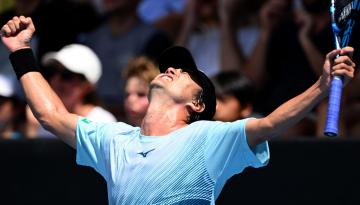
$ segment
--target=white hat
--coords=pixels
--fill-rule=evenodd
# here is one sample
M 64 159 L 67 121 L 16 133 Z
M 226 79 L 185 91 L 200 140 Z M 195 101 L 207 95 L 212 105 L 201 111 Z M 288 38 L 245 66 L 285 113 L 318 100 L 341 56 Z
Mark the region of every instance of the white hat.
M 84 45 L 80 44 L 71 44 L 64 47 L 57 52 L 49 52 L 44 55 L 42 59 L 42 64 L 47 65 L 52 60 L 56 60 L 62 64 L 65 68 L 75 73 L 83 74 L 90 83 L 96 84 L 100 77 L 102 73 L 102 68 L 101 63 L 99 59 L 95 53 L 88 47 Z
M 0 96 L 7 97 L 13 97 L 15 92 L 13 83 L 10 79 L 10 78 L 5 76 L 1 74 L 0 75 Z

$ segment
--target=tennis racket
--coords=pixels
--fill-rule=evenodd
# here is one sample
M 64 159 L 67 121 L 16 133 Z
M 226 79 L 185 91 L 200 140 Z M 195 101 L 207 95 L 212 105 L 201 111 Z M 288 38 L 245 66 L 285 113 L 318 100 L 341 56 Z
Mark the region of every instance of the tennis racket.
M 351 35 L 353 31 L 354 26 L 356 22 L 359 17 L 360 4 L 360 0 L 331 0 L 330 11 L 332 24 L 332 28 L 334 36 L 334 40 L 336 49 L 339 49 L 349 45 Z M 334 76 L 331 82 L 329 101 L 326 123 L 324 133 L 327 136 L 334 137 L 338 135 L 338 123 L 340 110 L 340 106 L 342 91 L 343 82 L 342 81 L 342 77 L 338 76 Z

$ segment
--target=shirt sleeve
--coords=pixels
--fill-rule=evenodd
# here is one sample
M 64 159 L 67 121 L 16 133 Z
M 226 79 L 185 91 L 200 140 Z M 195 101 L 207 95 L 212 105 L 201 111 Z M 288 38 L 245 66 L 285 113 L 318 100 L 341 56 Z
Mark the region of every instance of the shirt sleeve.
M 85 118 L 80 117 L 77 124 L 76 133 L 77 142 L 76 149 L 76 160 L 77 164 L 92 167 L 106 179 L 107 179 L 106 158 L 106 143 L 105 139 L 106 139 L 104 134 L 106 130 L 105 127 L 105 123 L 99 123 L 93 122 Z
M 247 120 L 240 120 L 230 123 L 216 122 L 210 127 L 205 147 L 205 157 L 208 170 L 211 176 L 216 180 L 219 178 L 227 179 L 236 174 L 242 172 L 245 168 L 250 166 L 256 168 L 264 166 L 268 163 L 269 157 L 269 149 L 267 141 L 262 143 L 251 149 L 247 142 L 245 128 Z

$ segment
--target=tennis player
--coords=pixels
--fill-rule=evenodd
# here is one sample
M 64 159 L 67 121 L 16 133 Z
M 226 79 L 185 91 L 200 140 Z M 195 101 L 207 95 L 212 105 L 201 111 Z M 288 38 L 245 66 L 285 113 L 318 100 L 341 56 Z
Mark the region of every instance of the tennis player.
M 330 79 L 332 75 L 342 75 L 346 84 L 353 77 L 355 65 L 350 57 L 354 51 L 351 47 L 332 51 L 327 56 L 324 64 L 322 76 L 306 91 L 282 105 L 268 116 L 260 119 L 246 119 L 228 123 L 211 120 L 215 112 L 216 104 L 214 88 L 208 77 L 197 68 L 190 53 L 184 47 L 172 47 L 165 51 L 159 60 L 160 73 L 150 84 L 149 107 L 140 127 L 133 127 L 124 123 L 97 123 L 68 112 L 61 101 L 42 76 L 35 62 L 29 43 L 35 30 L 31 19 L 21 16 L 10 20 L 2 28 L 2 41 L 11 52 L 10 60 L 23 88 L 28 102 L 34 114 L 44 127 L 52 132 L 77 151 L 77 164 L 93 167 L 107 181 L 109 204 L 214 204 L 226 181 L 235 174 L 241 173 L 245 168 L 251 166 L 256 168 L 266 165 L 269 159 L 268 141 L 297 122 L 319 102 L 328 95 Z M 339 53 L 341 57 L 334 59 Z

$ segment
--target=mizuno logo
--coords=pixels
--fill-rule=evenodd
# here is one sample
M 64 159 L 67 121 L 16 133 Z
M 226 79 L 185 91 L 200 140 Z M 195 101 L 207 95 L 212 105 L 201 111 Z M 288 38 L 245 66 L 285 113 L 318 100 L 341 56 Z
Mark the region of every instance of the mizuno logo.
M 148 154 L 149 153 L 155 150 L 156 149 L 152 149 L 146 152 L 141 152 L 136 154 L 139 154 L 145 158 Z

